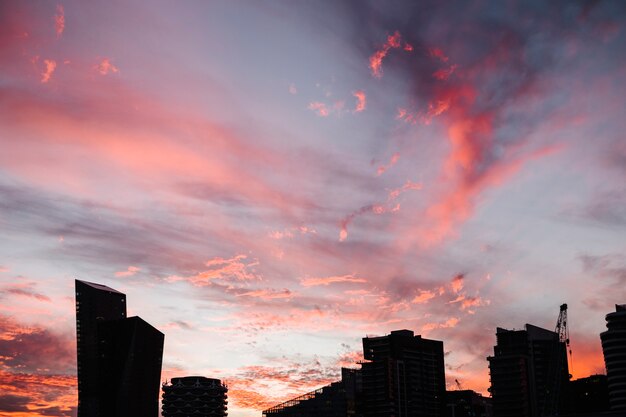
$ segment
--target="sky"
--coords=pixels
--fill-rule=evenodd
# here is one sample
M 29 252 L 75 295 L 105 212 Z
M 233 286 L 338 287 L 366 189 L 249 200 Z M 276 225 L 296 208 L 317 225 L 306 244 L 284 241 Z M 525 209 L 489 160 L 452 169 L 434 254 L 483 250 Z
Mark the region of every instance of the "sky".
M 0 1 L 0 416 L 75 416 L 76 378 L 74 279 L 102 283 L 127 294 L 129 315 L 138 315 L 166 334 L 162 379 L 195 374 L 224 380 L 229 386 L 229 414 L 234 417 L 260 417 L 261 410 L 339 379 L 341 366 L 358 367 L 364 337 L 403 328 L 444 343 L 447 384 L 489 394 L 488 356 L 493 352 L 496 328 L 521 329 L 526 322 L 554 330 L 560 305 L 567 302 L 574 378 L 605 372 L 599 336 L 605 328 L 604 316 L 626 300 L 626 5 L 620 1 L 210 1 L 89 1 Z

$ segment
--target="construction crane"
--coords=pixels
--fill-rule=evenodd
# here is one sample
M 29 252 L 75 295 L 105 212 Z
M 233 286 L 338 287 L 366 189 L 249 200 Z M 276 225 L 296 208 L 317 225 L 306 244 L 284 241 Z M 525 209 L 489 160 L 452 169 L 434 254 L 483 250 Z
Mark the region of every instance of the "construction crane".
M 459 391 L 463 390 L 462 384 L 460 383 L 458 379 L 455 379 L 455 383 L 457 387 L 458 392 Z
M 559 341 L 565 344 L 567 352 L 569 353 L 570 364 L 569 368 L 572 373 L 573 371 L 573 364 L 572 351 L 570 345 L 569 333 L 569 329 L 567 325 L 567 304 L 562 304 L 560 307 L 560 312 L 557 321 L 555 329 L 555 333 L 558 333 Z M 570 379 L 572 376 L 570 372 L 569 377 Z

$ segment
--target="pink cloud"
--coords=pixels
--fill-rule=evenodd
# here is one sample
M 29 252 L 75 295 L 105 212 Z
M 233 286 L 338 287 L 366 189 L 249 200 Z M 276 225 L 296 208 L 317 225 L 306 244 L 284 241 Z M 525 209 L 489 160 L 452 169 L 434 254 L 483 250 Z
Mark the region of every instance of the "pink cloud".
M 258 290 L 244 292 L 236 295 L 239 297 L 248 297 L 259 298 L 267 300 L 278 299 L 288 299 L 293 297 L 293 293 L 290 290 L 286 289 L 278 291 L 266 289 Z
M 104 58 L 100 63 L 93 67 L 102 75 L 106 75 L 112 73 L 119 73 L 119 69 L 114 65 L 111 62 L 108 58 Z
M 190 276 L 169 276 L 166 280 L 170 282 L 185 281 L 190 283 L 195 286 L 210 286 L 214 280 L 219 280 L 227 282 L 236 281 L 248 281 L 261 279 L 253 270 L 254 266 L 258 265 L 258 261 L 245 262 L 248 256 L 241 254 L 231 258 L 227 258 L 216 257 L 204 263 L 209 269 Z
M 289 93 L 293 95 L 296 95 L 298 91 L 294 83 L 291 83 L 288 88 Z
M 42 62 L 44 62 L 45 68 L 43 72 L 41 74 L 41 83 L 48 83 L 51 78 L 57 66 L 56 61 L 52 60 L 48 60 L 46 59 Z
M 361 90 L 356 90 L 358 91 L 353 92 L 353 96 L 357 98 L 357 102 L 354 111 L 356 113 L 364 111 L 366 107 L 366 103 L 367 101 L 365 92 Z
M 27 297 L 36 299 L 40 301 L 44 301 L 49 302 L 51 301 L 49 297 L 34 290 L 36 285 L 34 282 L 28 282 L 26 283 L 17 283 L 8 285 L 0 288 L 0 294 L 7 294 L 17 296 Z
M 138 272 L 141 271 L 141 268 L 134 266 L 129 266 L 126 271 L 121 271 L 115 272 L 115 276 L 118 277 L 129 277 L 134 275 Z
M 388 164 L 386 165 L 380 165 L 377 170 L 377 176 L 381 175 L 396 164 L 400 157 L 400 153 L 394 153 L 391 158 Z
M 60 38 L 64 31 L 65 27 L 65 18 L 64 9 L 63 5 L 59 4 L 56 7 L 57 14 L 54 17 L 55 25 L 55 29 L 57 37 L 58 38 Z
M 355 277 L 353 273 L 348 275 L 338 276 L 321 277 L 307 278 L 300 280 L 301 285 L 306 287 L 317 286 L 327 286 L 334 283 L 364 283 L 368 281 L 366 279 L 360 278 Z
M 427 332 L 434 329 L 449 328 L 455 328 L 459 321 L 459 319 L 455 317 L 451 317 L 444 322 L 442 323 L 427 323 L 421 327 L 423 332 Z
M 10 270 L 9 268 L 4 266 L 0 265 L 0 273 L 5 272 L 9 272 Z
M 330 111 L 323 102 L 312 102 L 308 104 L 308 109 L 309 109 L 317 113 L 317 115 L 322 117 L 326 117 L 330 115 Z

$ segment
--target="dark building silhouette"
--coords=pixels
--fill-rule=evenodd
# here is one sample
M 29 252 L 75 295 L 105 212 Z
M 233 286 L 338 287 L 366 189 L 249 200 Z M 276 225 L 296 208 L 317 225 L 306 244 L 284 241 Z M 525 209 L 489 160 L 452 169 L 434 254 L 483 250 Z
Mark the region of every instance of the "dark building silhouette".
M 215 379 L 198 376 L 187 376 L 189 377 L 172 378 L 171 382 L 163 385 L 163 394 L 162 417 L 227 417 L 227 393 L 228 389 L 219 379 Z
M 626 414 L 626 304 L 621 305 L 616 305 L 616 311 L 606 315 L 607 327 L 607 331 L 601 333 L 602 346 L 607 373 L 609 402 L 611 410 L 622 411 Z
M 336 382 L 282 403 L 263 411 L 263 417 L 361 417 L 360 401 L 361 397 L 361 377 L 360 370 L 352 369 L 342 368 L 342 381 Z
M 378 337 L 367 337 L 363 339 L 364 357 L 366 361 L 362 364 L 363 408 L 365 417 L 440 417 L 444 415 L 445 399 L 445 379 L 443 342 L 425 339 L 409 330 L 397 330 L 386 336 Z
M 75 280 L 76 296 L 77 353 L 78 375 L 78 417 L 133 417 L 137 416 L 154 417 L 158 416 L 158 400 L 164 335 L 138 317 L 126 318 L 126 295 L 104 285 L 83 281 Z
M 471 390 L 456 390 L 454 391 L 446 391 L 446 417 L 492 417 L 493 415 L 491 398 L 482 396 L 482 395 Z
M 568 392 L 567 411 L 574 414 L 594 412 L 600 412 L 609 410 L 609 403 L 607 379 L 606 375 L 593 375 L 591 376 L 577 379 L 569 382 L 568 387 Z
M 566 385 L 568 381 L 568 368 L 565 343 L 560 342 L 558 333 L 527 324 L 524 330 L 509 330 L 497 328 L 497 344 L 494 348 L 494 356 L 488 357 L 491 380 L 491 392 L 493 400 L 493 412 L 495 417 L 534 417 L 558 415 L 564 407 Z

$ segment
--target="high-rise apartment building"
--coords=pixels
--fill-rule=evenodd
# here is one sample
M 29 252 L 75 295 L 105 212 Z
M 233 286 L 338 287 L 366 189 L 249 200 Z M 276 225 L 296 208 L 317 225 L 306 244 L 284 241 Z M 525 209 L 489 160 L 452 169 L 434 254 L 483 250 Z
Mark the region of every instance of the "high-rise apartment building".
M 189 376 L 187 377 L 172 378 L 169 384 L 163 384 L 163 394 L 162 417 L 227 417 L 227 387 L 219 379 L 215 379 L 198 376 Z
M 341 381 L 335 382 L 272 407 L 263 411 L 263 417 L 362 417 L 361 410 L 361 375 L 360 370 L 354 369 L 342 368 L 342 377 Z
M 609 401 L 611 410 L 626 412 L 626 304 L 621 305 L 616 305 L 616 311 L 606 315 L 607 327 L 607 331 L 601 333 L 602 346 L 607 374 Z
M 526 323 L 525 330 L 509 330 L 498 328 L 496 333 L 497 343 L 494 349 L 494 356 L 488 358 L 491 378 L 491 389 L 494 417 L 536 417 L 557 415 L 562 409 L 565 398 L 565 391 L 568 379 L 568 368 L 565 344 L 560 341 L 557 333 Z
M 137 416 L 156 417 L 158 413 L 158 404 L 161 366 L 164 338 L 163 334 L 138 317 L 126 318 L 126 295 L 104 285 L 83 281 L 75 280 L 76 296 L 77 359 L 78 369 L 78 417 L 133 417 Z
M 362 365 L 363 409 L 365 417 L 439 417 L 444 415 L 445 399 L 445 378 L 443 342 L 425 339 L 409 330 L 397 330 L 386 336 L 378 337 L 367 337 L 363 339 L 363 345 L 365 361 Z

